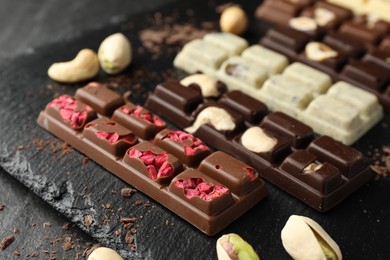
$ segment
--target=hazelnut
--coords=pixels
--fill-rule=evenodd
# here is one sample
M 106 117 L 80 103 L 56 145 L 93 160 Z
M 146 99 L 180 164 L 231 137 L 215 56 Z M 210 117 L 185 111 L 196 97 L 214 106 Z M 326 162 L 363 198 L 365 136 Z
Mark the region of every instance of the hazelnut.
M 220 26 L 222 31 L 239 35 L 243 34 L 247 29 L 248 25 L 248 18 L 245 12 L 238 6 L 234 5 L 227 8 L 222 12 L 220 19 Z

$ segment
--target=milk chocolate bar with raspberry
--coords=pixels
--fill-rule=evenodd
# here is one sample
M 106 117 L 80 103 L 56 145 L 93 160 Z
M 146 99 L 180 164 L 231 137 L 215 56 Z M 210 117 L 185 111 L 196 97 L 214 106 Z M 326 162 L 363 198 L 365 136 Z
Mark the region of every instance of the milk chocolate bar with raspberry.
M 97 113 L 89 106 L 70 96 L 61 96 L 48 104 L 45 110 L 40 113 L 38 120 L 39 125 L 67 143 L 99 164 L 115 175 L 136 188 L 175 213 L 208 235 L 215 235 L 263 199 L 267 194 L 267 190 L 258 173 L 250 166 L 222 152 L 211 153 L 210 149 L 199 139 L 185 132 L 165 129 L 165 122 L 142 107 L 129 103 L 123 106 L 118 106 L 113 116 L 125 125 L 122 125 L 113 119 L 101 116 L 94 120 Z M 156 133 L 158 129 L 163 129 L 160 133 Z

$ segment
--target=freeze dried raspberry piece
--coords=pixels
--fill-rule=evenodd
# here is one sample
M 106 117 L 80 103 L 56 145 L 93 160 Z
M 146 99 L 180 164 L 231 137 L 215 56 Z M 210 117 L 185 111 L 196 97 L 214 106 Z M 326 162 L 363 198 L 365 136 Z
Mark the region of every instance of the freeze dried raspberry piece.
M 124 136 L 120 136 L 117 132 L 109 133 L 111 132 L 96 132 L 96 136 L 101 139 L 105 139 L 111 144 L 115 144 L 120 141 L 134 142 L 135 137 L 134 136 L 133 134 L 129 134 Z
M 187 198 L 190 199 L 197 196 L 204 200 L 211 200 L 211 199 L 219 197 L 229 192 L 229 190 L 225 187 L 220 184 L 215 184 L 213 185 L 208 183 L 204 181 L 200 178 L 188 178 L 190 179 L 181 180 L 177 180 L 174 184 L 179 188 L 184 189 L 184 193 Z
M 168 129 L 164 129 L 157 134 L 154 140 L 154 143 L 170 153 L 174 155 L 180 159 L 183 163 L 191 167 L 196 167 L 200 162 L 202 160 L 211 153 L 210 149 L 198 138 L 197 138 L 192 135 L 182 131 L 177 131 Z
M 87 120 L 89 115 L 93 111 L 91 107 L 80 102 L 72 97 L 65 95 L 63 95 L 48 103 L 47 108 L 53 108 L 57 109 L 61 117 L 64 122 L 69 124 L 72 129 L 78 129 L 84 126 Z
M 83 136 L 84 137 L 111 154 L 115 156 L 122 157 L 130 147 L 137 143 L 137 138 L 132 132 L 121 125 L 110 119 L 105 117 L 101 117 L 94 120 L 89 123 L 84 127 Z
M 183 200 L 209 215 L 216 215 L 225 209 L 234 202 L 231 191 L 225 186 L 219 183 L 214 179 L 199 170 L 190 168 L 181 173 L 173 179 L 168 190 Z
M 147 169 L 149 178 L 153 180 L 158 180 L 173 177 L 174 173 L 174 168 L 171 163 L 168 162 L 168 153 L 155 154 L 151 150 L 141 151 L 135 148 L 131 148 L 127 153 L 129 158 L 135 158 L 139 159 L 143 162 Z
M 139 118 L 150 124 L 153 124 L 160 127 L 165 126 L 165 122 L 159 117 L 145 110 L 142 106 L 138 105 L 133 109 L 130 109 L 125 106 L 121 107 L 120 110 L 125 113 L 129 115 L 136 116 L 134 117 Z
M 184 153 L 187 155 L 193 155 L 195 154 L 197 149 L 202 150 L 208 150 L 209 148 L 198 138 L 197 138 L 190 134 L 183 131 L 178 130 L 176 131 L 172 130 L 163 138 L 165 138 L 183 143 L 184 149 Z

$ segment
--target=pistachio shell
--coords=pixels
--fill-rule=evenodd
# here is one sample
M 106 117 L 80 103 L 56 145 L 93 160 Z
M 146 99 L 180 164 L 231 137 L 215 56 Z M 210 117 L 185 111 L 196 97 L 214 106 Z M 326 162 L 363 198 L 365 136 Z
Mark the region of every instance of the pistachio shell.
M 100 64 L 102 68 L 106 73 L 111 74 L 116 74 L 122 71 L 131 63 L 132 57 L 132 50 L 131 45 L 128 39 L 121 33 L 116 33 L 111 35 L 104 39 L 99 48 L 98 52 L 98 56 Z
M 294 259 L 301 260 L 342 260 L 342 255 L 338 245 L 335 242 L 320 225 L 311 219 L 303 216 L 291 215 L 281 233 L 282 242 L 285 249 Z
M 250 244 L 249 244 L 238 235 L 233 233 L 229 234 L 226 234 L 219 238 L 216 245 L 217 251 L 218 260 L 258 260 L 260 259 Z

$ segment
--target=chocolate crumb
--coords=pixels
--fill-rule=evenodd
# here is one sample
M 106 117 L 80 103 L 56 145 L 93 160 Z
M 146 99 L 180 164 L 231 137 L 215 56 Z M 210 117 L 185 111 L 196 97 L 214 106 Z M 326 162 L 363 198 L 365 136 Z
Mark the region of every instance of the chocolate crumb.
M 89 227 L 94 223 L 94 219 L 92 215 L 85 215 L 84 218 L 84 226 Z
M 49 251 L 47 250 L 42 250 L 40 251 L 44 254 L 49 254 Z
M 72 245 L 71 241 L 71 237 L 65 237 L 65 241 L 62 246 L 62 249 L 65 251 L 67 251 L 73 248 Z
M 116 237 L 119 237 L 121 235 L 122 231 L 119 229 L 114 232 L 114 233 Z
M 0 204 L 0 211 L 4 209 L 6 206 L 4 204 Z
M 40 255 L 36 252 L 33 252 L 31 255 L 31 257 L 38 257 Z
M 71 224 L 72 223 L 66 223 L 61 227 L 65 230 L 68 230 L 70 228 Z
M 24 146 L 22 145 L 20 145 L 15 148 L 18 150 L 23 150 L 24 148 Z
M 83 257 L 88 258 L 89 255 L 96 249 L 102 246 L 100 245 L 102 244 L 97 244 L 93 245 L 91 248 L 84 250 L 84 251 L 82 255 Z
M 121 195 L 124 197 L 130 197 L 137 191 L 134 189 L 128 188 L 125 188 L 121 189 Z
M 44 222 L 43 225 L 44 228 L 49 227 L 51 227 L 51 223 L 49 222 Z
M 5 250 L 15 239 L 15 237 L 11 235 L 6 237 L 1 241 L 0 246 L 1 250 Z
M 141 200 L 136 200 L 135 203 L 135 205 L 139 206 L 140 205 L 143 203 Z
M 20 254 L 16 249 L 14 252 L 14 256 L 15 256 L 19 257 L 20 255 Z
M 13 228 L 13 233 L 15 234 L 19 234 L 20 232 L 21 231 L 17 228 Z
M 89 158 L 87 157 L 83 157 L 83 165 L 87 164 L 89 160 Z
M 137 218 L 135 217 L 122 217 L 120 220 L 121 223 L 124 224 L 129 223 L 133 223 L 137 221 Z
M 128 231 L 125 236 L 125 242 L 129 245 L 133 243 L 134 241 L 134 237 L 131 231 Z

